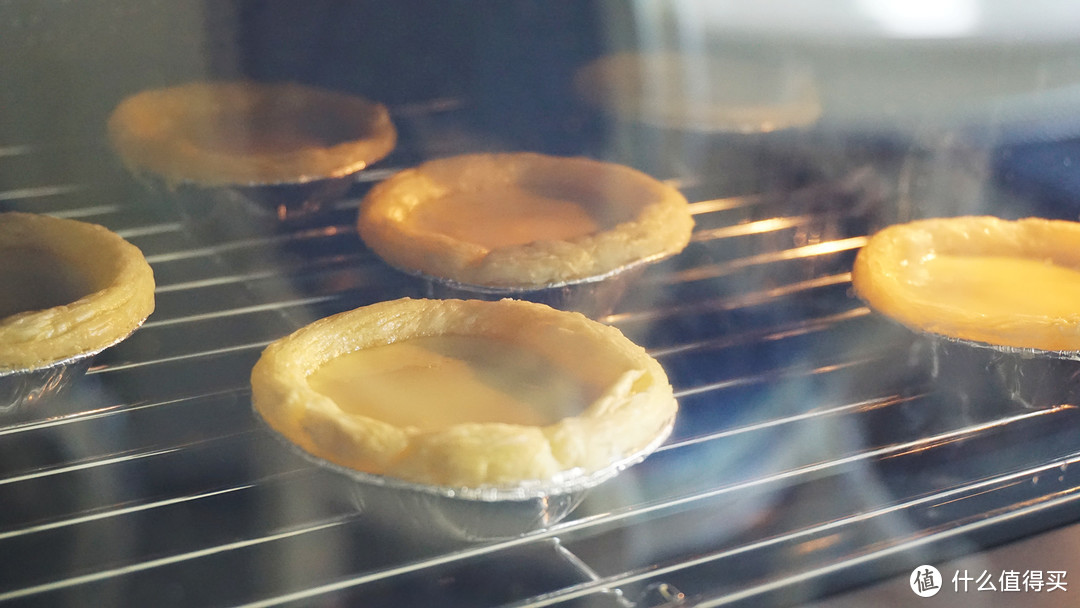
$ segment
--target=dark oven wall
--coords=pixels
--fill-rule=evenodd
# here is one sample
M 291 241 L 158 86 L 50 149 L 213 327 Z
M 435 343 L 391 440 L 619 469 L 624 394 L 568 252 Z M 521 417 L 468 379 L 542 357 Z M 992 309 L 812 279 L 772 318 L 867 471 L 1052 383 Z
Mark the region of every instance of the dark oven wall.
M 579 151 L 585 122 L 570 87 L 573 68 L 599 53 L 607 38 L 597 19 L 599 9 L 594 2 L 482 2 L 409 0 L 405 2 L 334 1 L 296 2 L 141 2 L 118 0 L 80 3 L 6 2 L 0 9 L 0 78 L 5 85 L 0 93 L 0 139 L 6 143 L 90 140 L 102 137 L 105 117 L 121 99 L 140 90 L 199 80 L 248 78 L 265 81 L 292 81 L 360 94 L 396 107 L 446 100 L 466 104 L 471 125 L 487 133 L 487 147 L 540 149 L 566 153 Z

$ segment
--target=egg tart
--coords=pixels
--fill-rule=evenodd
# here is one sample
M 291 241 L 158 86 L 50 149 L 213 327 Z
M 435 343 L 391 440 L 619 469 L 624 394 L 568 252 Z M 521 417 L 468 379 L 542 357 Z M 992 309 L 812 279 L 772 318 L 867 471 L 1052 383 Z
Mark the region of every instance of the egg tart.
M 858 255 L 852 272 L 855 290 L 872 308 L 914 329 L 951 338 L 1011 348 L 1047 351 L 1080 351 L 1080 227 L 1080 223 L 1032 218 L 1008 221 L 992 217 L 959 217 L 923 220 L 889 227 L 874 235 Z
M 622 120 L 672 129 L 713 133 L 764 133 L 810 125 L 816 122 L 822 111 L 816 87 L 807 68 L 789 63 L 771 63 L 721 55 L 697 53 L 657 52 L 653 53 L 621 53 L 605 56 L 588 63 L 576 72 L 574 86 L 582 99 Z
M 524 301 L 428 300 L 405 299 L 379 303 L 322 319 L 268 346 L 252 371 L 253 407 L 272 428 L 310 455 L 357 473 L 435 487 L 452 496 L 490 500 L 556 494 L 594 484 L 643 457 L 668 435 L 677 409 L 672 390 L 660 365 L 615 329 L 583 316 Z
M 631 266 L 673 255 L 687 246 L 693 224 L 686 199 L 677 190 L 629 167 L 582 158 L 556 157 L 532 153 L 466 155 L 435 160 L 398 173 L 373 188 L 361 203 L 358 229 L 365 243 L 387 262 L 403 270 L 463 284 L 499 288 L 542 288 L 602 278 Z
M 251 82 L 218 82 L 189 84 L 141 92 L 122 101 L 107 121 L 111 144 L 131 170 L 152 173 L 170 184 L 193 183 L 205 186 L 236 185 L 297 184 L 352 174 L 387 155 L 395 145 L 397 135 L 385 106 L 356 96 L 295 84 L 270 84 Z
M 93 354 L 120 341 L 136 329 L 154 309 L 154 281 L 152 271 L 139 249 L 104 227 L 76 221 L 16 212 L 0 213 L 0 317 L 0 374 L 43 368 Z

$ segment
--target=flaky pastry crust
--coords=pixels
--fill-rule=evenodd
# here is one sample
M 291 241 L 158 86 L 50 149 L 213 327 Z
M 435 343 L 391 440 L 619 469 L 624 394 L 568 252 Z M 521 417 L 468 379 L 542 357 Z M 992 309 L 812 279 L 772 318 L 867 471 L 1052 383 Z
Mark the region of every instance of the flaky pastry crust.
M 366 244 L 387 262 L 402 269 L 462 283 L 482 286 L 531 288 L 584 280 L 611 273 L 631 264 L 665 257 L 679 252 L 688 244 L 693 224 L 686 199 L 677 190 L 629 167 L 582 158 L 564 158 L 531 153 L 466 155 L 430 161 L 412 169 L 401 171 L 372 189 L 361 204 L 357 228 Z M 496 198 L 500 187 L 518 183 L 560 192 L 564 197 L 589 207 L 591 214 L 602 222 L 600 231 L 567 240 L 544 240 L 493 249 L 418 228 L 409 218 L 414 209 L 455 193 L 489 191 Z
M 1021 257 L 1049 261 L 1062 267 L 1080 269 L 1080 223 L 1036 218 L 1008 221 L 993 217 L 967 217 L 928 219 L 888 227 L 874 235 L 858 254 L 853 269 L 853 281 L 856 293 L 874 309 L 912 328 L 948 337 L 1001 346 L 1056 351 L 1080 351 L 1080 307 L 1077 314 L 1064 317 L 1023 314 L 997 314 L 977 313 L 940 303 L 931 291 L 914 289 L 921 260 L 932 254 Z
M 141 92 L 122 101 L 108 120 L 108 134 L 114 148 L 132 172 L 151 172 L 170 184 L 191 183 L 206 186 L 300 183 L 349 175 L 388 155 L 396 143 L 396 131 L 384 106 L 364 98 L 296 84 L 266 84 L 250 82 L 193 83 Z M 267 150 L 241 146 L 222 150 L 200 142 L 192 133 L 217 132 L 234 127 L 242 136 L 245 123 L 253 135 L 283 121 L 300 130 L 319 121 L 333 121 L 334 128 L 319 126 L 317 136 L 333 138 L 336 143 L 298 143 L 294 148 Z
M 582 316 L 523 301 L 422 300 L 405 299 L 379 303 L 322 319 L 268 346 L 252 371 L 253 406 L 272 428 L 309 453 L 332 463 L 359 471 L 444 487 L 471 488 L 541 485 L 572 481 L 600 470 L 651 446 L 669 429 L 677 408 L 671 387 L 659 363 L 615 329 Z M 307 378 L 325 363 L 346 353 L 416 337 L 448 334 L 484 336 L 512 341 L 523 348 L 534 349 L 583 381 L 602 388 L 601 396 L 580 414 L 543 427 L 493 423 L 457 424 L 441 430 L 422 431 L 414 427 L 399 428 L 361 415 L 346 415 L 333 400 L 312 389 Z
M 0 257 L 7 250 L 23 254 L 27 251 L 47 251 L 75 269 L 90 286 L 90 293 L 69 304 L 14 314 L 0 319 L 0 371 L 25 370 L 43 367 L 82 355 L 99 351 L 121 340 L 137 328 L 153 312 L 155 284 L 152 271 L 139 249 L 104 227 L 77 221 L 17 212 L 0 213 Z

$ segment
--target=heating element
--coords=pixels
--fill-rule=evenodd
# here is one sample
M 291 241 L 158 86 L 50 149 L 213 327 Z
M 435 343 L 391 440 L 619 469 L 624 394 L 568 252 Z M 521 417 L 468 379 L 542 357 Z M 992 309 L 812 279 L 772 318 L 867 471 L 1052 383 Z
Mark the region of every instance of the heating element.
M 651 269 L 607 321 L 657 357 L 672 379 L 681 408 L 673 436 L 652 457 L 597 488 L 568 519 L 545 530 L 510 539 L 436 541 L 401 533 L 375 518 L 353 494 L 351 481 L 297 457 L 259 425 L 251 411 L 248 375 L 263 346 L 313 319 L 385 299 L 423 295 L 423 286 L 385 266 L 363 247 L 353 225 L 357 200 L 372 182 L 443 149 L 414 135 L 442 121 L 451 125 L 460 106 L 450 101 L 420 108 L 396 108 L 403 146 L 384 164 L 361 175 L 350 196 L 314 223 L 268 235 L 213 241 L 189 229 L 182 215 L 152 198 L 118 168 L 107 149 L 96 143 L 0 148 L 0 206 L 105 224 L 141 248 L 157 275 L 157 311 L 133 337 L 97 358 L 88 376 L 64 398 L 0 417 L 0 605 L 263 606 L 789 606 L 1058 525 L 1075 517 L 1080 475 L 1075 406 L 1023 409 L 1002 397 L 974 400 L 933 382 L 923 347 L 909 333 L 871 314 L 851 293 L 849 269 L 867 234 L 903 210 L 905 160 L 891 173 L 880 164 L 851 162 L 839 171 L 817 172 L 785 167 L 735 179 L 718 167 L 671 180 L 691 200 L 697 230 L 687 251 Z

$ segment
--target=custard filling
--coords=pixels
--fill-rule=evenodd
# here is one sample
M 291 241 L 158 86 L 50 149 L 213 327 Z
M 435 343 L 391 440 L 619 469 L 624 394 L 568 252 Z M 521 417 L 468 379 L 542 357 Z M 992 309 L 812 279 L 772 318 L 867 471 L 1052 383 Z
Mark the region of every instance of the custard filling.
M 500 423 L 531 426 L 545 426 L 581 413 L 600 393 L 543 356 L 502 340 L 480 336 L 439 335 L 422 337 L 364 349 L 340 356 L 324 364 L 308 377 L 309 384 L 316 391 L 332 399 L 346 414 L 364 416 L 400 427 L 413 427 L 427 432 L 465 423 Z
M 415 208 L 410 216 L 417 229 L 493 249 L 542 241 L 557 241 L 570 240 L 597 232 L 602 226 L 580 203 L 553 196 L 516 184 L 508 184 L 496 189 L 455 192 Z
M 28 247 L 0 248 L 0 320 L 20 313 L 43 310 L 72 303 L 94 291 L 88 279 L 71 264 L 48 250 Z
M 999 256 L 951 255 L 937 254 L 927 257 L 913 272 L 909 285 L 940 305 L 949 307 L 975 315 L 1024 315 L 1062 318 L 1080 315 L 1080 270 L 1057 265 L 1050 261 L 1031 258 Z

